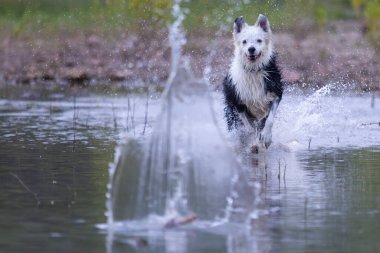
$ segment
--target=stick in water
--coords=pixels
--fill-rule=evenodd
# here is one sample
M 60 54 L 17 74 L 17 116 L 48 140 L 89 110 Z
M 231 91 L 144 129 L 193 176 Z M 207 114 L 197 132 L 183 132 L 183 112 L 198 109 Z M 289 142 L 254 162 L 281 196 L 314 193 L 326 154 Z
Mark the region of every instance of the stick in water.
M 379 122 L 367 123 L 362 123 L 362 126 L 378 125 L 380 128 L 380 120 Z
M 185 225 L 190 223 L 197 219 L 197 215 L 196 214 L 192 214 L 187 216 L 181 217 L 178 220 L 174 218 L 170 219 L 164 226 L 164 228 L 173 228 L 179 226 Z

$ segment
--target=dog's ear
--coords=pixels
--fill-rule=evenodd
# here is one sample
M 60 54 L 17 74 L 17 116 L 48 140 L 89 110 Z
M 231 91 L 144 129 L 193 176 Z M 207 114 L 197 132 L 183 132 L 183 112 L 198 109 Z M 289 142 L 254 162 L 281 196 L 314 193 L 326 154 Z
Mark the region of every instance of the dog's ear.
M 256 23 L 256 25 L 262 28 L 264 30 L 262 31 L 269 32 L 270 30 L 270 25 L 268 20 L 267 17 L 261 14 L 260 14 Z
M 237 18 L 236 17 L 234 24 L 234 33 L 240 33 L 245 26 L 246 26 L 246 22 L 244 20 L 242 16 L 241 16 Z

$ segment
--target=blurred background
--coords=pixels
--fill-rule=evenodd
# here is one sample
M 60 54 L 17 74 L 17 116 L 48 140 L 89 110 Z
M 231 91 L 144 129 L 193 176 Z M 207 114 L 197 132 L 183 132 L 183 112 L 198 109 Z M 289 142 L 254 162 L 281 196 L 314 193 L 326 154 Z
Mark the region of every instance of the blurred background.
M 158 85 L 167 78 L 169 66 L 170 53 L 167 40 L 167 26 L 172 21 L 171 8 L 173 0 L 32 0 L 0 0 L 0 27 L 1 31 L 0 44 L 0 84 L 24 84 L 50 82 L 84 84 L 92 83 L 139 82 Z M 299 0 L 275 0 L 271 1 L 255 0 L 242 0 L 238 1 L 226 0 L 188 0 L 181 3 L 186 13 L 184 28 L 187 34 L 188 42 L 185 47 L 185 52 L 192 60 L 194 70 L 200 76 L 208 63 L 212 63 L 213 68 L 209 76 L 210 81 L 217 86 L 228 67 L 232 52 L 231 29 L 235 17 L 242 15 L 250 23 L 254 23 L 259 13 L 267 15 L 271 23 L 286 79 L 292 83 L 308 86 L 322 85 L 327 82 L 340 82 L 349 83 L 364 90 L 377 89 L 380 78 L 377 72 L 379 60 L 378 53 L 380 33 L 380 0 L 337 0 L 333 1 Z
M 72 0 L 59 0 L 55 1 L 43 0 L 1 0 L 0 8 L 2 27 L 14 33 L 26 32 L 30 29 L 38 30 L 42 29 L 49 30 L 55 30 L 59 29 L 70 30 L 95 29 L 100 32 L 109 31 L 118 31 L 128 29 L 136 30 L 141 24 L 153 26 L 165 24 L 171 19 L 170 10 L 173 0 L 82 0 L 78 1 Z M 189 9 L 189 14 L 186 20 L 186 28 L 192 31 L 198 31 L 197 27 L 202 27 L 202 30 L 216 29 L 222 24 L 228 23 L 230 18 L 239 15 L 247 16 L 248 20 L 254 21 L 254 17 L 260 13 L 265 13 L 271 17 L 272 24 L 281 29 L 288 29 L 298 23 L 307 24 L 322 31 L 326 23 L 337 20 L 360 19 L 365 22 L 371 32 L 376 31 L 380 17 L 380 3 L 376 0 L 340 0 L 330 1 L 324 0 L 320 1 L 312 0 L 274 0 L 270 1 L 252 0 L 210 0 L 206 1 L 196 0 L 189 0 L 182 3 Z

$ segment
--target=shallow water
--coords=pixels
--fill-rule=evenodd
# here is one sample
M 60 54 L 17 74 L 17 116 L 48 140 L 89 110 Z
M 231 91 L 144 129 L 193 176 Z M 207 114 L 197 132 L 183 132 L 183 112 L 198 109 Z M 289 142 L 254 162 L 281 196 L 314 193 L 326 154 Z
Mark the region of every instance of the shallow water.
M 380 129 L 379 125 L 363 125 L 380 121 L 380 107 L 370 108 L 370 95 L 331 95 L 329 88 L 306 94 L 288 90 L 281 104 L 275 124 L 271 149 L 257 156 L 244 153 L 239 157 L 243 175 L 235 177 L 217 169 L 189 183 L 190 189 L 184 199 L 189 201 L 188 206 L 198 214 L 198 219 L 190 224 L 172 229 L 162 229 L 170 216 L 152 213 L 139 219 L 120 220 L 108 227 L 105 214 L 109 163 L 114 161 L 116 156 L 134 151 L 135 155 L 124 159 L 128 166 L 138 157 L 146 140 L 152 135 L 152 126 L 160 110 L 160 101 L 150 94 L 147 108 L 147 94 L 102 96 L 93 94 L 52 92 L 21 93 L 17 94 L 4 92 L 0 101 L 0 233 L 0 252 L 242 252 L 379 252 L 380 246 Z M 137 182 L 140 175 L 130 168 L 124 186 L 127 210 L 137 202 L 133 197 L 138 195 Z M 220 95 L 215 93 L 214 106 L 220 129 L 224 130 Z M 208 139 L 198 129 L 199 138 Z M 239 200 L 235 195 L 246 196 Z M 226 212 L 230 219 L 226 220 Z

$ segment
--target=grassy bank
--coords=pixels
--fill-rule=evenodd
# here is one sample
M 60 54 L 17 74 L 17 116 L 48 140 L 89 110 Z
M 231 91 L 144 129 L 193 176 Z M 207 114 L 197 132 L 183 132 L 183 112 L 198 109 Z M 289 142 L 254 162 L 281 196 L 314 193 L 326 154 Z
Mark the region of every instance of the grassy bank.
M 40 33 L 58 33 L 64 31 L 73 31 L 103 33 L 135 32 L 142 34 L 147 34 L 165 29 L 172 19 L 171 8 L 174 0 L 60 0 L 56 1 L 46 0 L 0 0 L 0 31 L 5 35 L 17 37 L 25 34 L 32 35 Z M 369 32 L 369 39 L 376 46 L 380 37 L 380 0 L 337 0 L 333 1 L 323 0 L 208 0 L 191 0 L 180 3 L 187 14 L 184 23 L 186 31 L 207 34 L 212 34 L 224 25 L 230 28 L 236 16 L 244 16 L 248 22 L 253 23 L 259 13 L 269 16 L 273 28 L 277 31 L 282 30 L 293 31 L 323 32 L 327 24 L 339 20 L 356 19 L 363 23 L 363 29 Z
M 83 0 L 79 1 L 71 0 L 60 1 L 42 0 L 0 0 L 0 26 L 16 35 L 41 30 L 53 31 L 64 30 L 96 30 L 100 32 L 115 31 L 130 29 L 136 30 L 141 29 L 148 30 L 152 27 L 165 25 L 171 19 L 170 10 L 173 0 Z M 214 0 L 192 0 L 181 4 L 188 10 L 184 28 L 190 31 L 205 31 L 217 29 L 222 24 L 230 25 L 234 17 L 242 15 L 246 17 L 249 22 L 253 22 L 255 17 L 260 13 L 264 13 L 270 16 L 273 27 L 288 29 L 295 25 L 304 24 L 321 27 L 330 20 L 353 18 L 355 13 L 350 0 L 327 1 L 303 0 L 275 0 L 271 1 L 255 0 L 248 1 Z

